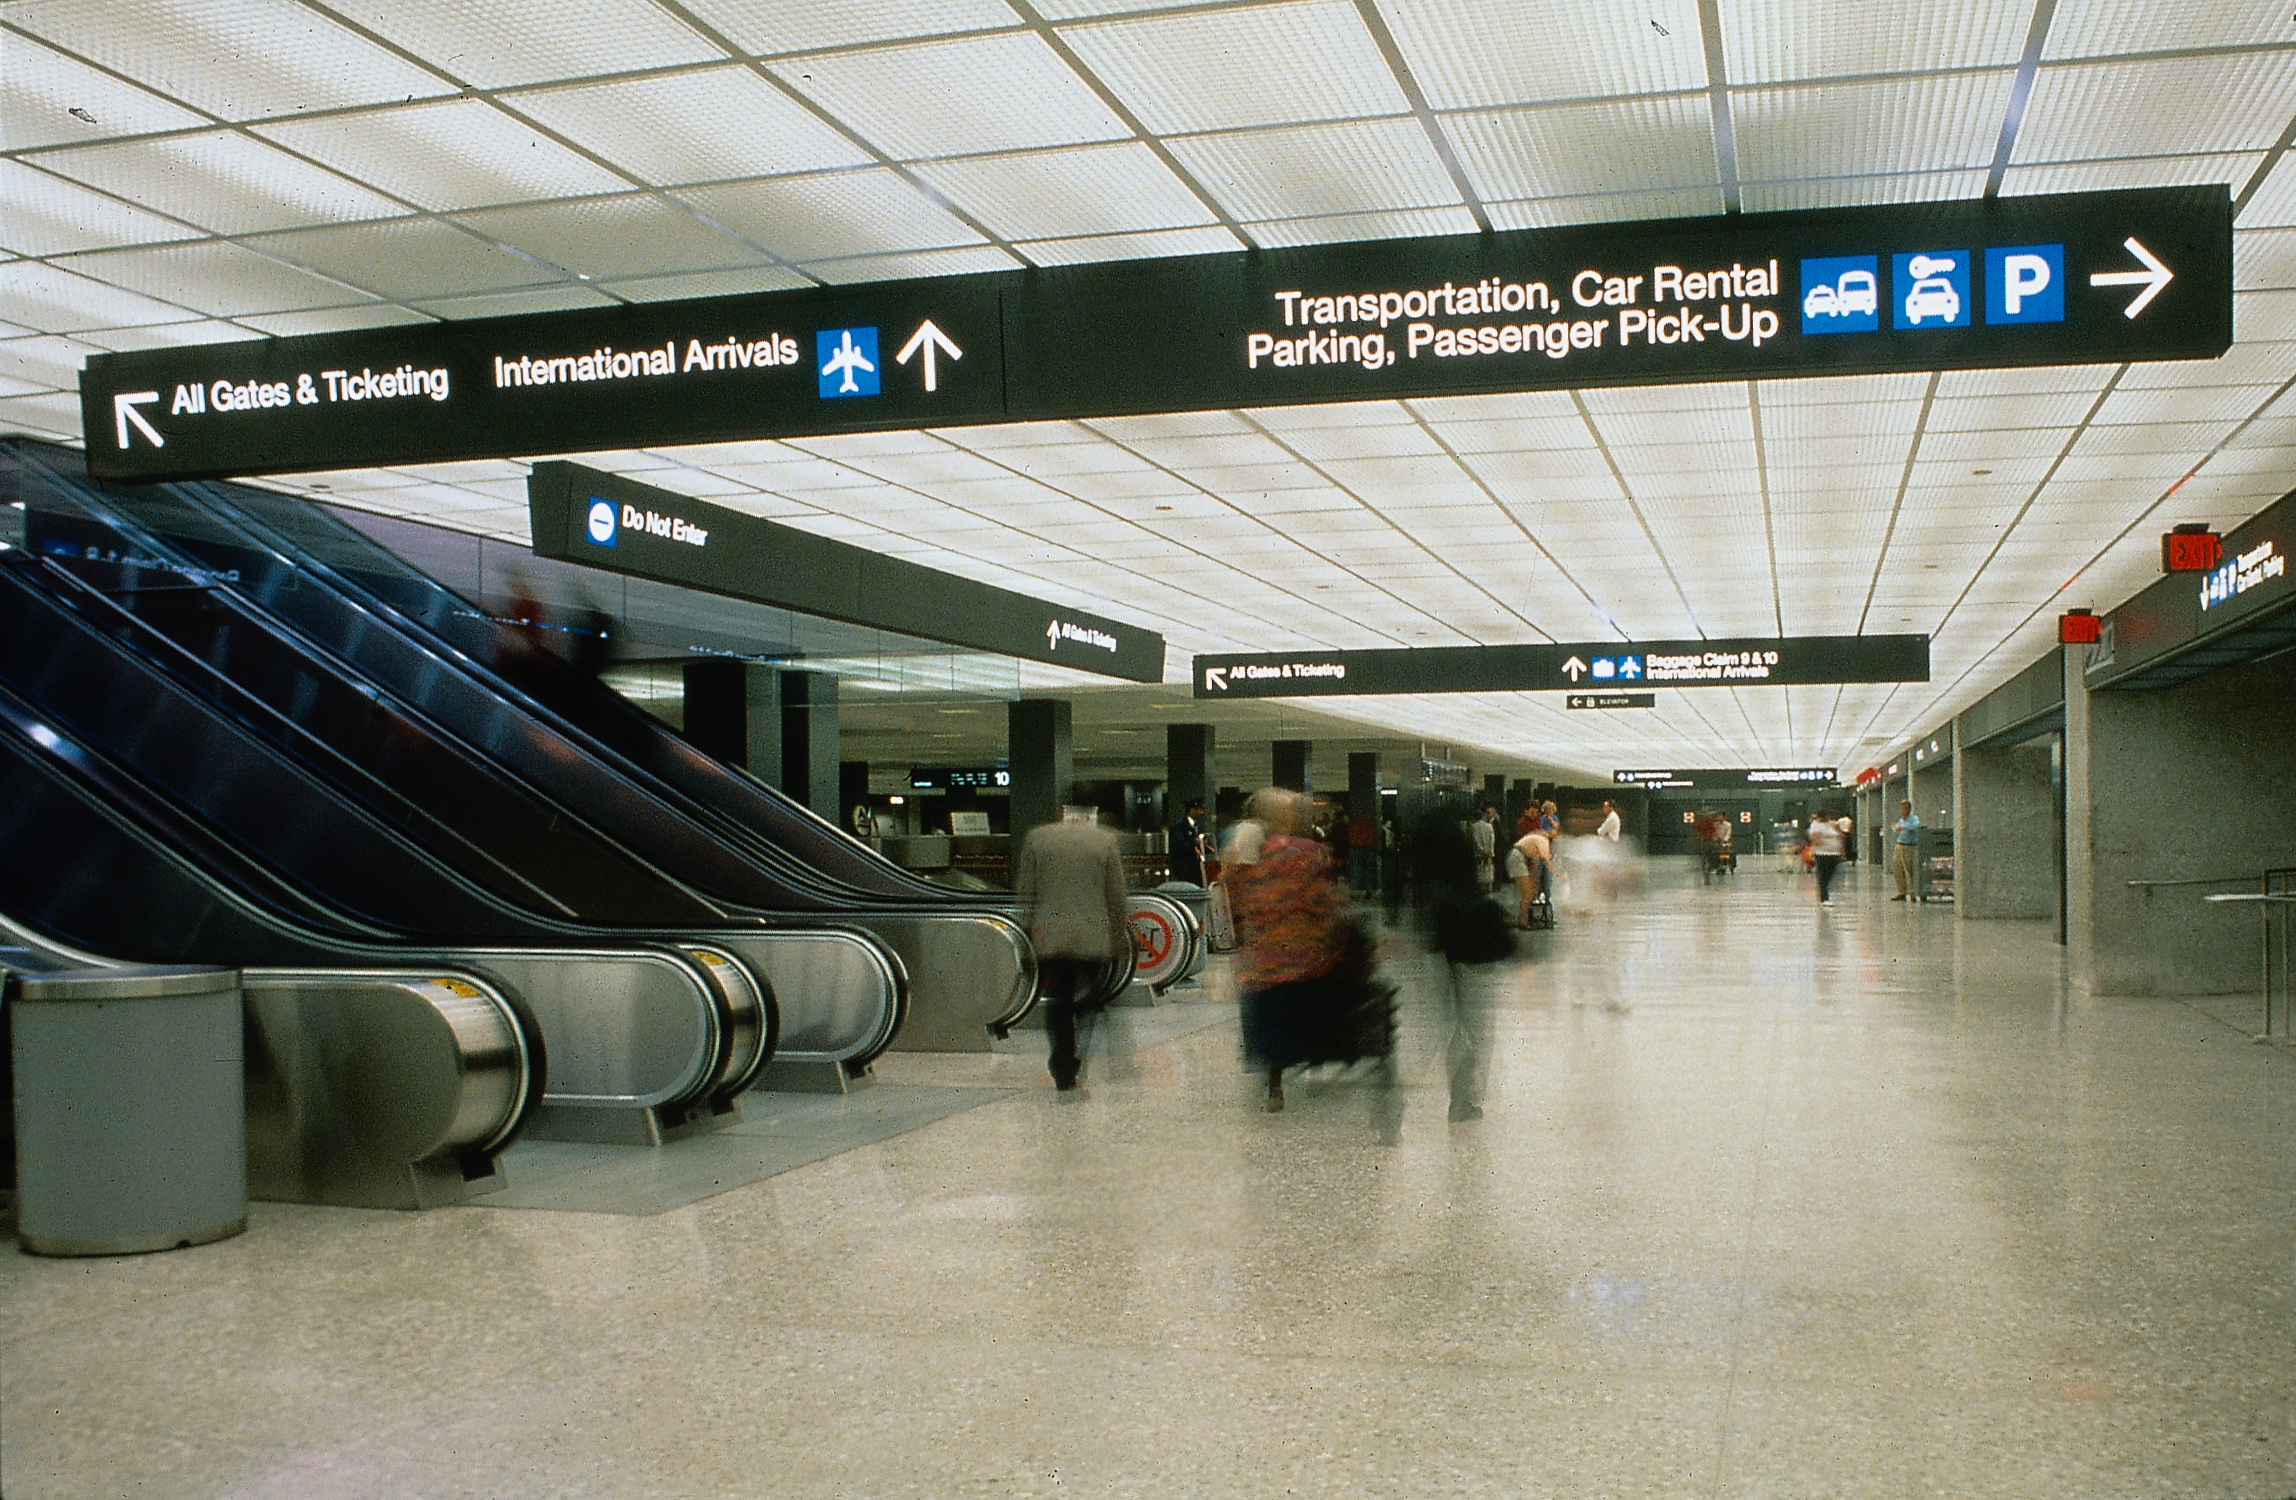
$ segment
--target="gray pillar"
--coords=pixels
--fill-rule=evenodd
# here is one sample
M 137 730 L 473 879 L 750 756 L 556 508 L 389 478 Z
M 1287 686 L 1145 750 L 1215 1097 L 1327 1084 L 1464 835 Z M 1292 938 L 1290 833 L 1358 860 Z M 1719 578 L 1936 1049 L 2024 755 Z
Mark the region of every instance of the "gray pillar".
M 840 761 L 838 771 L 840 817 L 839 824 L 848 831 L 852 830 L 851 814 L 854 808 L 866 803 L 868 796 L 869 767 L 866 761 Z
M 1167 725 L 1166 824 L 1176 823 L 1190 801 L 1202 801 L 1209 813 L 1217 790 L 1215 727 L 1211 724 L 1181 723 Z
M 1066 700 L 1020 699 L 1008 706 L 1008 757 L 1011 776 L 1010 809 L 1012 835 L 1016 841 L 1037 826 L 1057 821 L 1073 790 L 1072 705 Z
M 1997 748 L 1958 748 L 1953 763 L 1956 916 L 1965 919 L 2042 919 L 2056 916 L 2057 886 L 2054 851 L 2055 836 L 2050 743 L 2046 737 L 2019 745 Z
M 1378 753 L 1351 753 L 1348 757 L 1348 801 L 1351 815 L 1379 818 Z
M 1271 745 L 1273 763 L 1272 784 L 1277 787 L 1307 793 L 1313 791 L 1311 763 L 1312 742 L 1305 740 L 1276 740 Z
M 696 657 L 683 662 L 685 737 L 699 749 L 721 762 L 742 767 L 770 785 L 782 786 L 782 719 L 781 672 L 769 665 L 725 657 Z
M 1495 809 L 1505 807 L 1507 780 L 1503 774 L 1487 774 L 1484 779 L 1482 797 Z
M 2208 893 L 2253 890 L 2262 869 L 2286 864 L 2296 840 L 2296 802 L 2278 792 L 2296 778 L 2296 654 L 2230 666 L 2173 689 L 2087 692 L 2081 671 L 2085 648 L 2066 649 L 2067 957 L 2074 983 L 2095 993 L 2128 995 L 2254 992 L 2261 984 L 2259 926 L 2254 904 L 2203 901 Z M 2129 881 L 2213 880 L 2240 877 L 2221 885 L 2132 888 Z

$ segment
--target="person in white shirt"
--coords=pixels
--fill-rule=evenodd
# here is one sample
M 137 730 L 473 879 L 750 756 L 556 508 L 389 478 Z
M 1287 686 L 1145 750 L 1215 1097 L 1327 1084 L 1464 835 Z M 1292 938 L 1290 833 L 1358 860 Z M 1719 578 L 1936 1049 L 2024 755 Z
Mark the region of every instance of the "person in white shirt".
M 1603 805 L 1604 809 L 1604 816 L 1597 830 L 1597 836 L 1614 844 L 1620 842 L 1622 830 L 1622 818 L 1619 811 L 1612 802 L 1606 800 Z
M 1836 872 L 1842 861 L 1846 838 L 1841 821 L 1829 810 L 1820 812 L 1808 825 L 1807 834 L 1815 868 L 1820 906 L 1831 906 L 1830 888 Z

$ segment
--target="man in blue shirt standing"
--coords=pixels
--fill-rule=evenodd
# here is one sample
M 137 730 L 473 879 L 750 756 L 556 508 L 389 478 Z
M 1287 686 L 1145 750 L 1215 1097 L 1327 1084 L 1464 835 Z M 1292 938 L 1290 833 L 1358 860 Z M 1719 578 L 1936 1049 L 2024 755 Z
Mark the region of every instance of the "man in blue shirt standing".
M 1895 825 L 1892 869 L 1898 892 L 1890 899 L 1894 901 L 1908 901 L 1909 894 L 1918 889 L 1916 867 L 1922 825 L 1909 800 L 1900 803 L 1900 816 Z

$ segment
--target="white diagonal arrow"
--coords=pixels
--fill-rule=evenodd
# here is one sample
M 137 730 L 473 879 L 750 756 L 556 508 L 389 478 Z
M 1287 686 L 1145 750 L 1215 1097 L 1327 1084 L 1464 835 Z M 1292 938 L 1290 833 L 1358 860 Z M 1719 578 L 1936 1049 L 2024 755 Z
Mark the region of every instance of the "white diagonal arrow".
M 1581 674 L 1589 670 L 1587 664 L 1574 654 L 1563 663 L 1560 669 L 1575 683 Z
M 140 404 L 157 402 L 160 398 L 157 390 L 137 393 L 115 393 L 114 402 L 118 447 L 124 450 L 130 446 L 129 428 L 130 422 L 148 438 L 154 447 L 164 447 L 165 439 L 144 417 L 136 408 Z
M 962 359 L 962 351 L 928 317 L 895 356 L 898 364 L 906 365 L 921 347 L 923 354 L 924 388 L 929 393 L 937 390 L 936 348 L 953 360 Z
M 1207 690 L 1228 690 L 1229 686 L 1227 679 L 1226 669 L 1216 668 L 1207 668 L 1205 674 Z
M 2138 271 L 2094 272 L 2090 278 L 2090 285 L 2097 287 L 2128 285 L 2143 285 L 2145 289 L 2124 309 L 2124 316 L 2133 319 L 2173 278 L 2173 273 L 2135 238 L 2131 237 L 2124 241 L 2124 247 L 2147 267 Z

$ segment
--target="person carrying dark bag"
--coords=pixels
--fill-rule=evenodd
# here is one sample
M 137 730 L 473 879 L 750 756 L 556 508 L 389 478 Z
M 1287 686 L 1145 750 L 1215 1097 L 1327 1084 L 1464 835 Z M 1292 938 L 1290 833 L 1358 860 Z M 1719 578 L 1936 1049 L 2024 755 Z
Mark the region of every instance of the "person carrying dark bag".
M 1489 896 L 1483 882 L 1480 853 L 1467 829 L 1454 820 L 1435 816 L 1420 833 L 1421 869 L 1426 904 L 1424 912 L 1427 944 L 1439 967 L 1436 990 L 1448 1022 L 1446 1057 L 1450 1123 L 1480 1119 L 1488 1071 L 1496 977 L 1495 966 L 1516 954 L 1516 939 L 1505 911 Z

